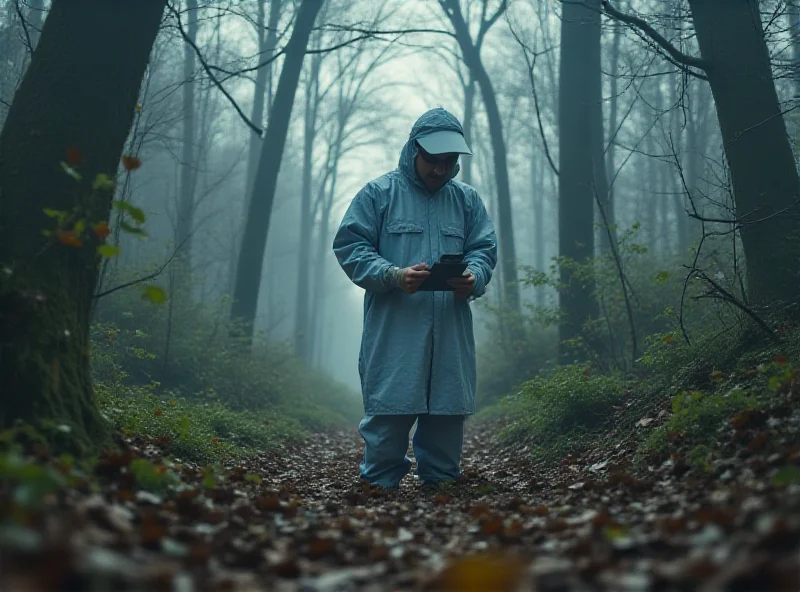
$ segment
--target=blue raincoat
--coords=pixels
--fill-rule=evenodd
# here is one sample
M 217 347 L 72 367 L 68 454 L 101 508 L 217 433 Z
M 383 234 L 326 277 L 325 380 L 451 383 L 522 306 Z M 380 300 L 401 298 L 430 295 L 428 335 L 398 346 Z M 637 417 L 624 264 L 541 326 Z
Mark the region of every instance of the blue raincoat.
M 464 131 L 457 119 L 444 109 L 438 108 L 427 112 L 416 122 L 402 151 L 398 168 L 368 183 L 353 199 L 334 238 L 333 250 L 344 271 L 355 284 L 365 289 L 363 333 L 359 358 L 359 369 L 366 416 L 403 414 L 466 415 L 475 412 L 476 368 L 472 315 L 469 300 L 455 298 L 452 292 L 420 292 L 408 294 L 395 287 L 386 274 L 393 265 L 403 268 L 424 262 L 432 265 L 445 253 L 462 253 L 476 279 L 473 297 L 483 296 L 496 264 L 497 250 L 494 227 L 475 189 L 452 179 L 434 193 L 430 192 L 418 177 L 414 164 L 417 152 L 415 139 L 438 130 Z

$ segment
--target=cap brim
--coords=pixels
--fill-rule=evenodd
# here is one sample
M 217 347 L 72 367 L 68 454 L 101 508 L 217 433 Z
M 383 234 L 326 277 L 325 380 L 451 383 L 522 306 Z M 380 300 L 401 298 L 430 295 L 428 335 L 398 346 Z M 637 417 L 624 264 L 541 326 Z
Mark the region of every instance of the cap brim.
M 439 155 L 437 154 L 453 153 L 473 155 L 462 134 L 454 131 L 437 131 L 416 139 L 417 141 L 424 150 L 430 154 Z

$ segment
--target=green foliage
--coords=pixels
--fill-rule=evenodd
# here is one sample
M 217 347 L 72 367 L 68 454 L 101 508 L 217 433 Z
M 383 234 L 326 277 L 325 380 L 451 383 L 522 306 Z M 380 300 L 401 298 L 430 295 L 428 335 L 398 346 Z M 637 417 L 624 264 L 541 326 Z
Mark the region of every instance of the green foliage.
M 203 463 L 236 459 L 270 448 L 279 443 L 290 443 L 302 441 L 305 436 L 305 429 L 295 420 L 266 412 L 239 412 L 228 409 L 218 402 L 202 403 L 184 399 L 163 400 L 144 387 L 130 389 L 121 396 L 117 396 L 102 388 L 98 388 L 98 399 L 104 414 L 123 433 L 135 434 L 152 440 L 164 448 L 171 456 L 184 460 Z
M 719 430 L 730 426 L 726 423 L 735 413 L 753 406 L 754 401 L 744 390 L 733 389 L 725 394 L 706 393 L 699 391 L 686 391 L 678 393 L 672 400 L 672 413 L 667 422 L 653 430 L 642 444 L 641 449 L 644 453 L 666 451 L 671 440 L 680 439 L 681 443 L 693 447 L 689 457 L 697 467 L 704 464 L 703 457 L 699 451 L 705 450 L 716 441 Z
M 289 417 L 310 429 L 333 428 L 350 424 L 360 417 L 362 409 L 360 395 L 332 381 L 328 376 L 309 368 L 292 354 L 292 348 L 284 344 L 268 344 L 258 341 L 251 348 L 243 344 L 225 317 L 226 302 L 220 303 L 218 309 L 185 303 L 180 294 L 171 294 L 172 303 L 158 306 L 124 291 L 105 303 L 98 313 L 98 322 L 93 327 L 93 370 L 98 380 L 121 380 L 130 385 L 145 385 L 156 381 L 160 389 L 199 403 L 219 403 L 228 409 L 240 411 L 269 410 L 272 415 Z M 116 388 L 112 382 L 108 388 Z
M 800 485 L 800 469 L 796 466 L 788 466 L 780 469 L 772 476 L 772 483 L 777 487 L 786 487 L 790 485 Z
M 230 327 L 203 307 L 175 306 L 170 318 L 169 304 L 156 306 L 132 293 L 107 302 L 98 314 L 99 320 L 92 327 L 92 369 L 97 397 L 103 413 L 117 429 L 149 438 L 177 458 L 203 463 L 223 461 L 265 450 L 277 444 L 302 441 L 308 430 L 335 428 L 350 424 L 361 415 L 361 401 L 356 394 L 330 381 L 327 377 L 306 367 L 283 347 L 276 345 L 255 345 L 252 350 L 241 347 L 240 342 L 230 336 Z
M 0 455 L 0 482 L 7 484 L 13 489 L 13 501 L 19 508 L 32 509 L 39 507 L 47 496 L 55 492 L 65 485 L 66 481 L 65 477 L 51 466 L 39 463 L 24 457 L 17 449 L 12 449 Z
M 153 491 L 160 491 L 176 486 L 180 483 L 180 479 L 177 474 L 165 465 L 159 465 L 147 459 L 137 458 L 131 462 L 130 469 L 135 477 L 136 483 L 139 488 Z
M 541 314 L 518 315 L 487 307 L 490 317 L 488 328 L 489 337 L 481 341 L 477 355 L 477 372 L 478 376 L 477 397 L 477 408 L 484 409 L 499 402 L 502 397 L 509 393 L 518 385 L 533 378 L 539 371 L 551 366 L 557 352 L 557 328 L 543 321 Z
M 530 441 L 542 455 L 548 456 L 561 451 L 565 446 L 608 427 L 617 407 L 621 404 L 625 395 L 626 383 L 620 378 L 615 376 L 593 375 L 589 365 L 575 365 L 558 368 L 549 373 L 540 375 L 522 385 L 520 392 L 507 398 L 504 404 L 506 408 L 513 411 L 513 422 L 503 431 L 503 437 L 507 440 L 525 439 Z

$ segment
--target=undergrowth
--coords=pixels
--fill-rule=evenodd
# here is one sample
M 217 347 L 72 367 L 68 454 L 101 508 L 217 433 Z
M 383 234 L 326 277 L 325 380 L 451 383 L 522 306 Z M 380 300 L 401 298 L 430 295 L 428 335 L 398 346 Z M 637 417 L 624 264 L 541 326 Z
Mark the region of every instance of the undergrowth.
M 525 442 L 535 456 L 546 462 L 553 462 L 568 454 L 580 453 L 600 447 L 610 447 L 630 438 L 634 443 L 637 459 L 667 458 L 671 452 L 680 449 L 694 462 L 701 465 L 743 424 L 767 410 L 785 415 L 793 412 L 788 394 L 800 381 L 800 329 L 783 328 L 779 344 L 747 328 L 725 334 L 707 334 L 688 345 L 675 334 L 658 335 L 648 340 L 647 350 L 637 362 L 635 373 L 624 376 L 619 373 L 595 373 L 589 364 L 564 366 L 544 372 L 517 387 L 514 392 L 478 414 L 477 420 L 503 420 L 505 425 L 500 438 L 508 444 Z
M 361 411 L 360 397 L 320 372 L 309 368 L 293 355 L 290 347 L 257 339 L 251 347 L 237 338 L 222 310 L 214 312 L 199 305 L 178 307 L 170 314 L 165 305 L 158 306 L 124 295 L 103 307 L 92 327 L 92 370 L 97 400 L 103 414 L 117 430 L 149 439 L 175 458 L 202 463 L 240 458 L 282 444 L 291 444 L 303 440 L 309 431 L 341 428 L 357 421 Z

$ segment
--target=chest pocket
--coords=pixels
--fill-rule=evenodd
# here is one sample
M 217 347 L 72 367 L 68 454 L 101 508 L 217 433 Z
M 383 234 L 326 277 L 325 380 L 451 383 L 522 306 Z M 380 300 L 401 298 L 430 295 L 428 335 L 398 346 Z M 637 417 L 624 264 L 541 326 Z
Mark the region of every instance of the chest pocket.
M 463 228 L 453 225 L 445 225 L 441 227 L 442 245 L 441 254 L 463 254 L 465 239 Z
M 417 264 L 426 259 L 423 250 L 423 226 L 415 222 L 407 221 L 392 221 L 386 224 L 379 251 L 382 256 L 395 265 L 405 267 Z

